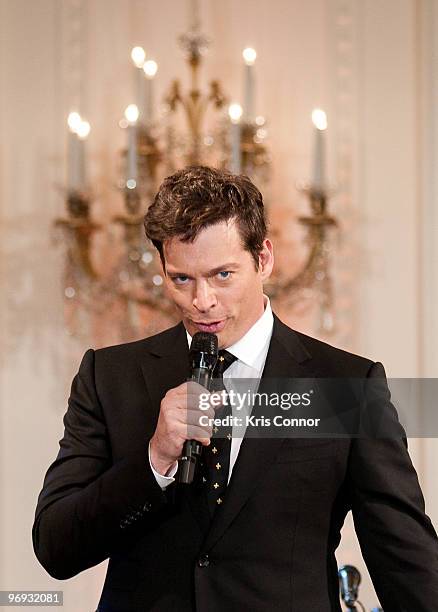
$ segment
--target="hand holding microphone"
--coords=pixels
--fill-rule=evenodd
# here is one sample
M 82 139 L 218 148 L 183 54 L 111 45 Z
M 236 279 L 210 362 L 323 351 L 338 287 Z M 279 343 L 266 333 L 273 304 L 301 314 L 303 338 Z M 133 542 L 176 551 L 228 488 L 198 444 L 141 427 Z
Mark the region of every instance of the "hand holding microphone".
M 150 444 L 151 461 L 155 470 L 165 476 L 175 464 L 176 460 L 180 459 L 179 474 L 179 481 L 187 484 L 193 481 L 197 460 L 201 452 L 202 445 L 209 445 L 212 432 L 211 427 L 200 427 L 199 422 L 200 416 L 205 415 L 209 418 L 213 418 L 215 413 L 211 406 L 206 410 L 200 410 L 200 396 L 208 390 L 218 355 L 217 336 L 206 332 L 198 332 L 193 337 L 189 355 L 191 372 L 189 380 L 175 388 L 169 390 L 161 401 L 160 412 L 156 429 Z
M 190 379 L 202 385 L 205 389 L 209 389 L 214 369 L 218 356 L 218 340 L 216 335 L 206 332 L 198 332 L 193 336 L 189 356 L 191 368 L 191 374 Z M 183 451 L 180 463 L 180 467 L 179 482 L 186 484 L 190 484 L 193 480 L 198 459 L 201 454 L 202 447 L 196 439 L 189 439 L 184 444 Z

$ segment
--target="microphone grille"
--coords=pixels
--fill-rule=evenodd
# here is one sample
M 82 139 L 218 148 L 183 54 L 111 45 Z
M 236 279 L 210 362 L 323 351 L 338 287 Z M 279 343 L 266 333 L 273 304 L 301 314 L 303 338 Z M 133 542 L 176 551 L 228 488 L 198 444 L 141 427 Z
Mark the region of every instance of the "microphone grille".
M 218 339 L 216 335 L 212 333 L 206 332 L 198 332 L 193 335 L 190 351 L 202 352 L 206 353 L 210 355 L 217 356 L 218 350 Z

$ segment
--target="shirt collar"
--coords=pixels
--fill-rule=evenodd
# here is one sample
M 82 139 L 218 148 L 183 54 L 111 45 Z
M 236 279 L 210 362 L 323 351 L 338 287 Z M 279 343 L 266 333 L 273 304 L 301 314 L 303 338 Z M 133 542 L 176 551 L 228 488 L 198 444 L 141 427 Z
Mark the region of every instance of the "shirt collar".
M 245 335 L 232 345 L 226 348 L 230 353 L 237 357 L 238 360 L 251 367 L 257 368 L 262 357 L 265 357 L 272 333 L 274 320 L 269 298 L 268 296 L 264 295 L 264 302 L 265 306 L 263 314 L 261 316 L 246 333 Z M 192 338 L 186 330 L 189 348 L 191 344 Z

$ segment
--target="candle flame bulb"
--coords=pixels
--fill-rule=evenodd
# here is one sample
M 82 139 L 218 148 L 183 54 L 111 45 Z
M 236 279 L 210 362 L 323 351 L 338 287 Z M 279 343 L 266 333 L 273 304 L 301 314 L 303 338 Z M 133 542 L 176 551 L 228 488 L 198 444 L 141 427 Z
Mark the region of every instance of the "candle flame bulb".
M 314 109 L 312 112 L 312 120 L 314 125 L 317 129 L 322 131 L 327 129 L 327 118 L 326 114 L 323 110 L 319 109 Z
M 234 103 L 229 106 L 228 113 L 230 118 L 233 123 L 237 123 L 240 121 L 242 114 L 242 108 L 239 104 L 235 103 Z
M 153 78 L 157 72 L 158 68 L 158 67 L 157 63 L 153 60 L 149 60 L 144 63 L 143 68 L 145 74 L 147 78 Z
M 257 55 L 256 51 L 252 48 L 248 47 L 243 50 L 242 55 L 246 65 L 253 65 L 256 59 Z
M 139 110 L 136 104 L 130 104 L 126 109 L 124 114 L 127 121 L 132 124 L 135 124 L 139 117 Z
M 145 61 L 146 54 L 143 48 L 139 46 L 137 46 L 132 49 L 131 54 L 131 58 L 136 67 L 141 68 L 142 68 Z
M 67 121 L 68 125 L 70 129 L 73 133 L 77 133 L 77 131 L 82 121 L 82 120 L 78 112 L 74 111 L 69 113 Z
M 88 136 L 90 132 L 91 128 L 89 122 L 85 121 L 81 121 L 81 122 L 76 132 L 78 136 L 81 140 L 85 140 Z

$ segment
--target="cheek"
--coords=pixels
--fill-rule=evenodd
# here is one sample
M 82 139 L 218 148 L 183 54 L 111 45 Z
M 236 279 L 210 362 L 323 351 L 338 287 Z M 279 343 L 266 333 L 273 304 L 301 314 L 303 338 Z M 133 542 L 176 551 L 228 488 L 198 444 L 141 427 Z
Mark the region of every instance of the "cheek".
M 246 276 L 242 276 L 235 284 L 233 287 L 233 292 L 236 298 L 240 302 L 245 302 L 253 300 L 255 291 L 256 284 L 255 280 L 251 277 Z
M 219 300 L 224 306 L 228 306 L 232 310 L 239 310 L 247 304 L 251 302 L 252 298 L 248 293 L 247 288 L 244 283 L 239 283 L 231 288 L 223 289 L 218 295 Z
M 242 280 L 229 296 L 229 302 L 234 310 L 242 316 L 249 315 L 259 308 L 260 296 L 261 289 L 258 283 L 251 278 L 249 279 L 242 279 Z
M 176 288 L 173 284 L 169 282 L 170 283 L 166 283 L 166 287 L 167 293 L 169 297 L 175 305 L 179 307 L 184 305 L 187 301 L 187 296 L 181 291 Z

